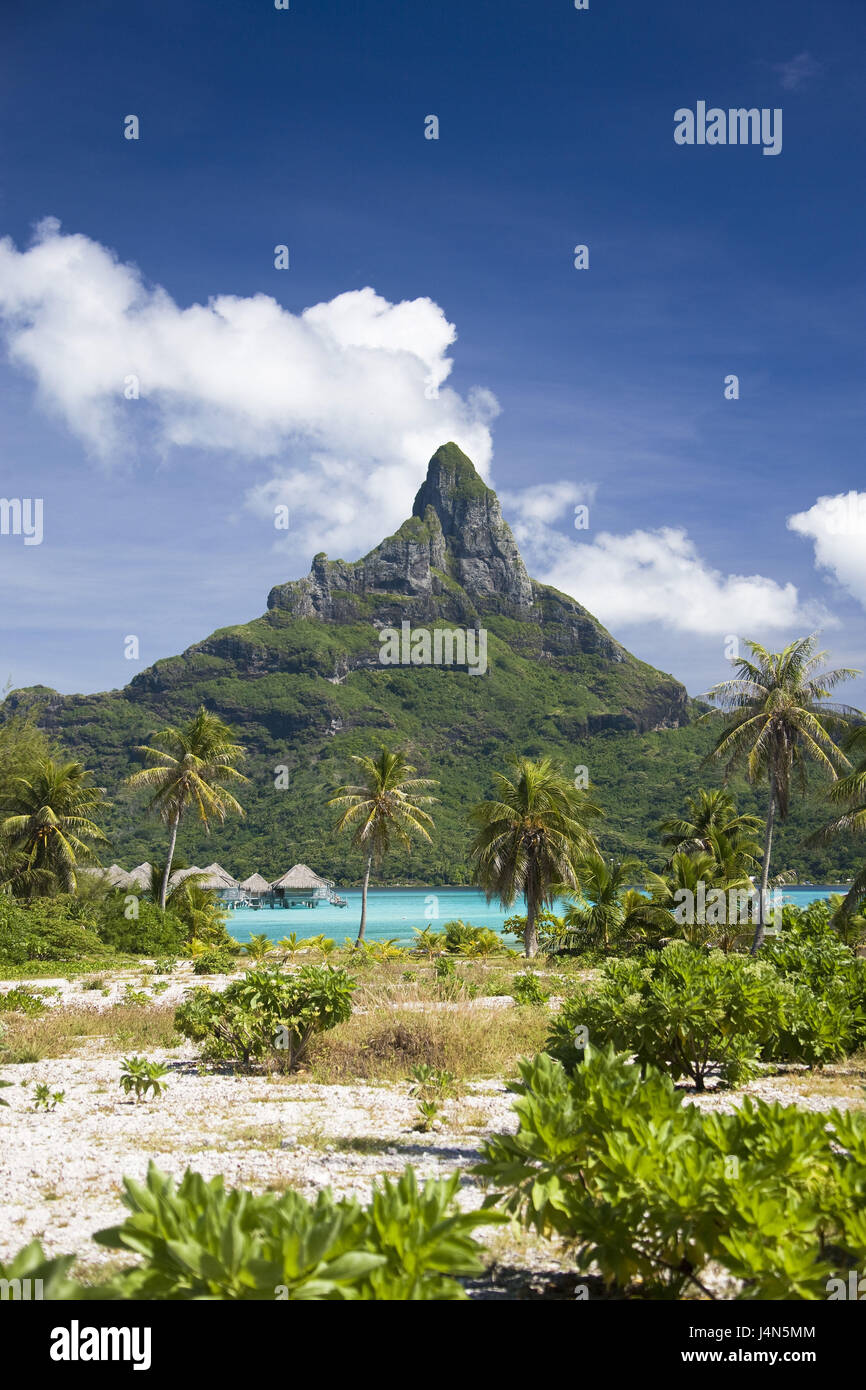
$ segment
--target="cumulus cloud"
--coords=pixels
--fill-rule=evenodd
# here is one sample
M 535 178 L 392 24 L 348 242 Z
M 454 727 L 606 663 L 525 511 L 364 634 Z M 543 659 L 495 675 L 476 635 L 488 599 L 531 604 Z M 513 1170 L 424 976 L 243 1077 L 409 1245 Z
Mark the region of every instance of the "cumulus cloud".
M 789 516 L 787 523 L 789 529 L 813 541 L 815 567 L 828 571 L 843 588 L 866 608 L 866 493 L 852 490 L 847 493 L 820 497 L 809 510 Z
M 518 514 L 513 525 L 532 562 L 530 568 L 545 582 L 575 597 L 607 626 L 615 629 L 654 622 L 677 632 L 703 636 L 784 630 L 804 624 L 832 623 L 832 619 L 816 606 L 802 603 L 796 587 L 759 575 L 727 575 L 708 565 L 684 529 L 668 527 L 616 535 L 604 531 L 586 542 L 573 539 L 547 523 L 567 512 L 571 503 L 586 500 L 590 486 L 559 484 L 550 489 L 530 488 L 523 494 L 507 494 Z
M 257 510 L 288 493 L 304 505 L 295 514 L 311 544 L 331 531 L 356 553 L 407 514 L 424 463 L 439 444 L 453 438 L 487 474 L 492 451 L 490 423 L 499 410 L 494 396 L 481 388 L 462 395 L 446 385 L 456 331 L 439 306 L 426 297 L 393 305 L 367 286 L 293 314 L 266 293 L 243 297 L 226 294 L 183 308 L 162 287 L 149 285 L 137 267 L 121 263 L 109 249 L 81 234 L 64 234 L 55 218 L 39 223 L 32 246 L 19 252 L 9 238 L 0 242 L 0 312 L 11 361 L 34 376 L 43 403 L 60 417 L 91 454 L 106 463 L 134 454 L 145 442 L 167 456 L 187 447 L 222 452 L 271 475 L 251 479 L 248 504 Z M 140 399 L 125 399 L 132 376 L 139 382 Z

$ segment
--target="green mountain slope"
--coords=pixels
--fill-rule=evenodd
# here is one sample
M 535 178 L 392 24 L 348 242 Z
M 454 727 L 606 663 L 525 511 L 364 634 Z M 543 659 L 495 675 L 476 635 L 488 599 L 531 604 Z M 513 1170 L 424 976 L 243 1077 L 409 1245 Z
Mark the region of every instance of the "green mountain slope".
M 121 784 L 139 763 L 132 749 L 161 724 L 187 718 L 202 702 L 229 721 L 248 748 L 246 816 L 207 836 L 189 819 L 178 844 L 191 863 L 218 859 L 240 878 L 257 869 L 270 878 L 300 859 L 347 885 L 360 877 L 360 857 L 332 833 L 334 814 L 324 805 L 334 784 L 353 778 L 350 754 L 371 751 L 382 741 L 405 748 L 421 773 L 439 779 L 436 841 L 386 865 L 384 881 L 441 884 L 467 881 L 466 808 L 490 791 L 490 773 L 515 753 L 551 754 L 568 770 L 586 767 L 607 815 L 602 838 L 606 849 L 658 861 L 655 823 L 680 808 L 686 793 L 718 781 L 718 771 L 699 768 L 711 739 L 681 683 L 631 656 L 578 602 L 530 578 L 495 496 L 456 445 L 447 443 L 432 458 L 409 520 L 367 556 L 353 564 L 316 555 L 309 577 L 273 588 L 263 617 L 218 631 L 177 657 L 160 660 L 118 692 L 65 697 L 40 686 L 8 696 L 7 710 L 37 707 L 40 724 L 95 770 L 115 802 L 111 813 L 112 857 L 127 865 L 162 854 L 164 835 Z M 381 664 L 380 629 L 483 628 L 487 633 L 487 668 L 482 675 L 454 666 Z M 802 854 L 796 845 L 818 821 L 815 806 L 801 809 L 782 834 L 778 862 L 819 878 L 856 860 L 847 850 Z M 752 790 L 744 791 L 743 808 L 758 805 Z

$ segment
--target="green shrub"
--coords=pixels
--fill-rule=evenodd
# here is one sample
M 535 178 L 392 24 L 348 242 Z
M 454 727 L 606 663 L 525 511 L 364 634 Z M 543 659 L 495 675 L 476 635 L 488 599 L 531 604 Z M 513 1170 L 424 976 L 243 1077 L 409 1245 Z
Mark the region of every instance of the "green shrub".
M 452 954 L 472 956 L 484 956 L 504 953 L 503 941 L 498 933 L 487 928 L 475 927 L 460 920 L 453 920 L 445 923 L 441 937 L 445 950 Z
M 235 957 L 224 950 L 204 950 L 193 958 L 193 971 L 196 975 L 227 974 L 231 972 L 235 964 Z
M 776 977 L 771 967 L 718 952 L 707 953 L 688 944 L 676 942 L 647 962 L 613 960 L 604 965 L 600 980 L 578 987 L 552 1023 L 547 1049 L 568 1066 L 581 1058 L 586 1042 L 597 1048 L 609 1044 L 634 1054 L 643 1067 L 654 1065 L 667 1068 L 674 1080 L 688 1075 L 702 1091 L 707 1073 L 713 1069 L 733 1085 L 755 1073 L 760 1042 L 769 1036 L 774 1015 L 773 996 Z
M 202 1044 L 202 1054 L 206 1059 L 239 1061 L 246 1068 L 255 1060 L 291 1070 L 303 1061 L 314 1036 L 349 1018 L 354 982 L 344 969 L 308 965 L 289 975 L 270 970 L 250 971 L 217 994 L 202 986 L 193 990 L 175 1014 L 179 1033 Z
M 133 955 L 164 956 L 176 956 L 182 954 L 187 935 L 187 928 L 181 920 L 170 911 L 162 912 L 157 905 L 142 898 L 138 899 L 135 906 L 136 916 L 127 916 L 129 896 L 118 892 L 110 895 L 103 904 L 99 926 L 99 935 L 103 941 L 118 951 Z
M 511 983 L 510 993 L 517 1003 L 521 1005 L 541 1005 L 546 1003 L 550 996 L 550 992 L 543 984 L 538 976 L 529 970 L 521 974 L 515 975 Z
M 24 906 L 0 895 L 0 962 L 19 965 L 29 960 L 70 961 L 93 958 L 103 958 L 113 953 L 100 938 L 97 932 L 97 909 L 68 896 L 51 899 L 36 899 Z
M 123 1058 L 119 1083 L 125 1095 L 134 1094 L 136 1103 L 147 1097 L 148 1091 L 152 1091 L 155 1098 L 159 1097 L 165 1088 L 163 1078 L 169 1074 L 169 1068 L 163 1064 L 138 1056 Z
M 811 949 L 792 944 L 772 948 L 757 959 L 705 949 L 678 941 L 641 960 L 606 962 L 599 980 L 577 988 L 552 1024 L 547 1049 L 568 1066 L 579 1060 L 584 1041 L 600 1047 L 607 1044 L 632 1053 L 641 1064 L 666 1067 L 675 1080 L 688 1075 L 700 1091 L 713 1070 L 728 1084 L 738 1084 L 754 1075 L 761 1062 L 785 1060 L 819 1064 L 845 1055 L 860 1046 L 866 1036 L 866 1010 L 861 963 L 836 942 L 809 958 L 814 968 L 807 970 L 803 961 Z
M 132 984 L 127 982 L 124 988 L 124 993 L 120 1002 L 125 1005 L 129 1005 L 141 1007 L 145 1007 L 151 1003 L 151 997 L 145 990 L 136 990 Z
M 0 1011 L 9 1012 L 20 1012 L 32 1017 L 43 1013 L 47 1007 L 42 998 L 26 986 L 18 986 L 0 994 Z
M 63 1102 L 65 1098 L 65 1092 L 61 1090 L 53 1091 L 47 1083 L 34 1083 L 34 1096 L 33 1105 L 34 1111 L 53 1111 L 59 1103 Z
M 565 923 L 564 919 L 547 909 L 543 909 L 536 915 L 536 927 L 539 949 L 542 953 L 551 954 L 568 951 L 574 944 L 574 933 Z M 524 941 L 527 918 L 526 914 L 515 914 L 504 921 L 500 930 L 504 934 L 512 934 Z
M 46 1256 L 39 1242 L 34 1241 L 20 1250 L 9 1263 L 0 1261 L 0 1279 L 13 1283 L 16 1279 L 30 1292 L 34 1287 L 40 1289 L 40 1297 L 45 1300 L 57 1301 L 64 1300 L 78 1300 L 87 1297 L 87 1291 L 65 1276 L 76 1261 L 76 1255 L 66 1255 L 51 1259 Z
M 685 1102 L 668 1077 L 653 1069 L 643 1071 L 613 1051 L 588 1049 L 572 1075 L 546 1054 L 520 1064 L 521 1081 L 512 1085 L 519 1132 L 498 1135 L 483 1145 L 483 1160 L 476 1170 L 496 1190 L 487 1200 L 542 1234 L 556 1234 L 574 1246 L 579 1270 L 598 1269 L 609 1287 L 650 1297 L 707 1296 L 711 1268 L 721 1268 L 740 1282 L 735 1297 L 750 1299 L 826 1299 L 830 1279 L 866 1264 L 866 1115 L 856 1111 L 815 1113 L 747 1099 L 732 1113 L 706 1113 Z
M 352 1199 L 337 1200 L 327 1188 L 311 1203 L 295 1192 L 254 1194 L 243 1189 L 226 1190 L 221 1176 L 208 1181 L 188 1170 L 179 1184 L 150 1164 L 144 1185 L 125 1178 L 123 1200 L 130 1214 L 122 1224 L 95 1233 L 94 1240 L 106 1247 L 141 1257 L 140 1264 L 87 1291 L 64 1279 L 73 1257 L 48 1262 L 36 1242 L 19 1253 L 11 1265 L 0 1266 L 0 1275 L 46 1274 L 45 1299 L 158 1300 L 221 1299 L 235 1301 L 441 1301 L 466 1299 L 455 1276 L 479 1274 L 482 1250 L 472 1233 L 477 1226 L 506 1219 L 496 1213 L 460 1212 L 454 1204 L 460 1177 L 428 1180 L 420 1189 L 411 1167 L 395 1182 L 384 1178 L 365 1207 Z
M 0 893 L 0 964 L 19 965 L 30 959 L 29 948 L 28 914 L 11 899 Z

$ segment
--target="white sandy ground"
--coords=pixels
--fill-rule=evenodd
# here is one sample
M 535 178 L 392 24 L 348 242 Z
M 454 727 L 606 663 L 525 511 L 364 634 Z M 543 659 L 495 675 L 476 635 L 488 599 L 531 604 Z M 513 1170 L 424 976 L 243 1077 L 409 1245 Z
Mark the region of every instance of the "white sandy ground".
M 421 1134 L 412 1129 L 418 1114 L 407 1083 L 314 1084 L 304 1079 L 224 1074 L 200 1066 L 193 1046 L 148 1050 L 149 1057 L 171 1067 L 163 1097 L 138 1104 L 124 1097 L 118 1086 L 122 1051 L 105 1052 L 102 1039 L 82 1039 L 72 1056 L 4 1067 L 3 1078 L 20 1083 L 3 1091 L 10 1108 L 0 1110 L 0 1258 L 5 1259 L 34 1238 L 41 1240 L 48 1254 L 77 1253 L 81 1276 L 132 1261 L 91 1242 L 91 1232 L 122 1221 L 121 1176 L 143 1179 L 149 1160 L 179 1178 L 188 1165 L 208 1177 L 222 1173 L 228 1186 L 243 1185 L 256 1189 L 294 1187 L 309 1197 L 328 1184 L 338 1193 L 367 1197 L 372 1179 L 381 1172 L 396 1175 L 410 1162 L 422 1178 L 462 1171 L 459 1201 L 466 1210 L 479 1207 L 484 1192 L 467 1169 L 479 1159 L 482 1139 L 493 1132 L 516 1129 L 511 1098 L 500 1081 L 465 1084 L 460 1098 L 443 1103 L 443 1124 L 435 1133 Z M 707 1108 L 732 1108 L 745 1093 L 819 1110 L 863 1103 L 857 1084 L 814 1090 L 805 1069 L 793 1069 L 787 1076 L 759 1079 L 737 1092 L 709 1093 L 694 1100 Z M 497 1255 L 535 1270 L 559 1270 L 570 1265 L 553 1244 L 482 1227 L 478 1235 Z M 118 988 L 107 998 L 60 979 L 29 982 L 37 989 L 53 982 L 63 990 L 55 1000 L 101 1008 L 117 1001 Z M 32 1098 L 35 1081 L 65 1092 L 65 1099 L 53 1112 L 34 1112 Z M 174 1004 L 193 980 L 171 978 L 172 983 L 159 1002 Z M 502 1007 L 504 1000 L 478 999 L 477 1007 Z

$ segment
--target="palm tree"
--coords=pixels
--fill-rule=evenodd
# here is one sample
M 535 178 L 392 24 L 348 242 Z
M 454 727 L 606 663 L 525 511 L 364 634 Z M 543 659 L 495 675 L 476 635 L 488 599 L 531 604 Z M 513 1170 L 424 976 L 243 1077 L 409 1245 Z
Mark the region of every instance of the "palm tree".
M 415 770 L 401 752 L 392 752 L 383 746 L 377 757 L 352 755 L 352 759 L 363 772 L 362 783 L 340 786 L 327 804 L 345 808 L 335 828 L 339 831 L 352 831 L 353 842 L 365 855 L 361 916 L 356 944 L 360 945 L 365 939 L 368 888 L 372 866 L 381 864 L 395 840 L 409 853 L 414 835 L 430 842 L 434 820 L 422 807 L 435 803 L 436 797 L 425 794 L 425 789 L 435 784 L 434 779 L 414 777 Z
M 712 832 L 718 831 L 727 836 L 737 833 L 750 833 L 759 830 L 763 822 L 756 816 L 739 814 L 732 796 L 725 790 L 716 789 L 709 791 L 700 788 L 696 797 L 686 797 L 686 817 L 670 817 L 661 822 L 659 828 L 662 833 L 662 843 L 676 851 L 710 850 L 709 838 Z
M 827 653 L 816 650 L 816 634 L 792 642 L 780 652 L 772 653 L 756 642 L 745 643 L 752 657 L 733 660 L 736 678 L 717 684 L 707 695 L 717 706 L 701 718 L 725 717 L 725 726 L 709 756 L 725 760 L 725 775 L 744 765 L 753 784 L 765 780 L 770 784 L 765 826 L 760 898 L 751 953 L 756 954 L 763 942 L 765 912 L 775 820 L 787 817 L 793 783 L 804 789 L 808 762 L 814 762 L 834 779 L 848 762 L 834 738 L 848 727 L 849 719 L 860 712 L 828 700 L 834 687 L 860 673 L 846 668 L 824 671 L 819 668 Z
M 221 946 L 232 941 L 226 930 L 227 913 L 220 904 L 215 892 L 202 887 L 196 875 L 190 875 L 172 890 L 167 899 L 167 906 L 189 929 L 190 942 L 202 941 L 210 945 Z
M 548 757 L 534 760 L 525 757 L 517 759 L 513 780 L 503 774 L 495 774 L 496 799 L 477 804 L 470 813 L 470 821 L 479 828 L 469 852 L 474 860 L 475 879 L 490 900 L 496 896 L 504 908 L 512 905 L 518 893 L 523 895 L 527 907 L 524 943 L 527 959 L 537 955 L 537 919 L 540 909 L 553 903 L 560 887 L 577 887 L 576 858 L 597 851 L 597 845 L 587 824 L 603 814 L 586 792 L 578 789 L 556 769 Z
M 640 881 L 644 875 L 639 861 L 629 858 L 611 862 L 596 853 L 581 858 L 577 864 L 579 888 L 566 891 L 565 896 L 571 899 L 571 905 L 565 913 L 564 922 L 569 931 L 576 933 L 588 944 L 601 944 L 606 952 L 613 938 L 632 934 L 643 935 L 647 929 L 670 925 L 667 916 L 649 899 L 629 885 Z
M 107 838 L 90 816 L 105 806 L 103 789 L 93 786 L 90 772 L 78 761 L 61 763 L 47 756 L 39 760 L 29 776 L 14 777 L 5 808 L 13 813 L 3 821 L 3 830 L 11 849 L 14 880 L 22 886 L 27 897 L 57 886 L 67 892 L 75 892 L 78 861 L 97 862 L 93 844 L 108 844 Z
M 139 746 L 136 751 L 143 754 L 151 766 L 130 776 L 129 786 L 146 788 L 154 793 L 149 803 L 170 828 L 169 848 L 159 895 L 159 907 L 164 910 L 180 820 L 189 807 L 195 807 L 207 830 L 212 819 L 222 822 L 231 811 L 244 816 L 243 808 L 222 784 L 226 782 L 244 782 L 248 780 L 232 765 L 244 757 L 244 748 L 233 741 L 232 731 L 219 717 L 202 706 L 194 718 L 184 726 L 170 726 L 150 735 L 152 746 Z
M 831 785 L 827 793 L 828 799 L 843 810 L 811 838 L 812 842 L 825 841 L 839 834 L 851 832 L 862 834 L 866 831 L 866 725 L 859 725 L 850 735 L 845 745 L 847 751 L 854 753 L 858 760 L 851 771 Z M 866 865 L 855 877 L 837 913 L 840 921 L 855 914 L 859 904 L 866 895 Z
M 740 886 L 757 871 L 762 855 L 762 845 L 758 840 L 750 838 L 739 829 L 729 833 L 719 830 L 711 830 L 707 836 L 703 852 L 708 853 L 715 860 L 717 872 L 715 877 L 730 886 Z
M 258 965 L 263 964 L 267 956 L 271 954 L 274 949 L 274 944 L 265 933 L 251 935 L 249 940 L 241 949 L 243 954 Z
M 655 905 L 673 916 L 681 929 L 679 934 L 686 940 L 696 945 L 711 936 L 712 929 L 706 920 L 706 897 L 712 890 L 725 889 L 729 886 L 720 876 L 717 863 L 712 854 L 701 851 L 691 854 L 678 850 L 664 874 L 648 873 L 647 880 Z

